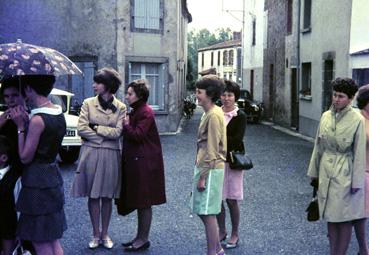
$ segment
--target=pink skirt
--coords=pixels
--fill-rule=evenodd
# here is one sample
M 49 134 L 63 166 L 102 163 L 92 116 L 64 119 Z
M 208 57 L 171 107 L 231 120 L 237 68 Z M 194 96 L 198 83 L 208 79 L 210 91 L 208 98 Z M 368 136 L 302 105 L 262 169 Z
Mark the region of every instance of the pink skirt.
M 223 186 L 223 195 L 222 199 L 243 200 L 243 179 L 244 171 L 234 170 L 230 169 L 229 164 L 225 163 L 224 181 Z

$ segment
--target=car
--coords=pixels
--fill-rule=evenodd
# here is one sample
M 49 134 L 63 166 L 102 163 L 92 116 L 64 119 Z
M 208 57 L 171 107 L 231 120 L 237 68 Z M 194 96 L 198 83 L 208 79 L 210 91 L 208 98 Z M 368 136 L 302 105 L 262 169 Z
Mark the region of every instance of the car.
M 48 97 L 52 103 L 60 105 L 64 114 L 66 121 L 66 127 L 67 125 L 66 133 L 63 139 L 61 148 L 59 151 L 59 155 L 62 162 L 70 164 L 75 162 L 78 158 L 80 149 L 82 143 L 81 138 L 78 134 L 77 129 L 78 121 L 78 117 L 74 114 L 70 113 L 71 104 L 70 106 L 71 99 L 74 95 L 74 94 L 66 91 L 55 88 L 54 87 Z M 0 101 L 0 115 L 6 110 L 6 106 Z
M 247 116 L 247 120 L 249 120 L 253 122 L 254 123 L 259 123 L 261 119 L 264 108 L 263 103 L 258 101 L 253 100 L 251 95 L 249 91 L 245 89 L 241 89 L 241 93 L 239 99 L 237 100 L 237 104 L 240 109 L 244 110 Z

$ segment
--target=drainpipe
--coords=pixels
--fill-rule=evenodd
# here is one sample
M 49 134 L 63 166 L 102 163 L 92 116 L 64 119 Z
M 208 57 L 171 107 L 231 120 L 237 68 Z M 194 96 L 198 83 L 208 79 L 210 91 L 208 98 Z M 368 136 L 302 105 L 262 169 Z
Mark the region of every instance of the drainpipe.
M 299 99 L 300 83 L 300 37 L 301 33 L 300 29 L 301 25 L 300 25 L 301 7 L 301 0 L 298 0 L 298 8 L 297 27 L 297 47 L 296 45 L 297 53 L 297 70 L 296 74 L 297 84 L 297 101 L 298 105 L 299 105 Z M 298 121 L 299 122 L 300 111 L 300 107 L 298 106 Z M 299 123 L 297 123 L 297 131 L 299 128 Z

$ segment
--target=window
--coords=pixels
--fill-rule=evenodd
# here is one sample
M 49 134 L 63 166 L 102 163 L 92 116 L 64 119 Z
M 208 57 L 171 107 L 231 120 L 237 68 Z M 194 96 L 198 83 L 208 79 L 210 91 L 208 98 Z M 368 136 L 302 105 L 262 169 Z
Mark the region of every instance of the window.
M 292 33 L 293 14 L 293 0 L 288 0 L 287 7 L 287 33 L 288 35 Z
M 309 31 L 311 27 L 311 0 L 304 0 L 304 10 L 303 25 L 303 29 L 307 31 Z
M 228 65 L 228 52 L 227 51 L 223 51 L 223 65 Z
M 352 76 L 356 83 L 360 86 L 367 84 L 369 84 L 369 68 L 362 68 L 358 69 L 352 69 Z
M 213 66 L 214 62 L 214 52 L 211 52 L 211 66 Z
M 234 52 L 235 51 L 231 50 L 229 52 L 229 65 L 233 65 L 234 59 Z
M 164 75 L 166 71 L 166 63 L 153 63 L 133 62 L 129 62 L 129 82 L 138 79 L 145 79 L 149 82 L 150 86 L 150 94 L 148 102 L 151 107 L 155 110 L 164 110 L 164 103 L 165 79 Z
M 220 55 L 220 51 L 218 51 L 218 56 L 217 63 L 219 67 L 220 65 L 220 57 L 221 59 Z
M 136 32 L 161 33 L 163 32 L 163 0 L 131 0 L 131 31 Z
M 302 63 L 302 74 L 301 89 L 300 94 L 303 96 L 310 96 L 311 94 L 311 63 Z
M 204 67 L 204 53 L 202 53 L 201 58 L 201 66 Z
M 256 19 L 253 19 L 252 22 L 252 44 L 253 46 L 256 45 Z

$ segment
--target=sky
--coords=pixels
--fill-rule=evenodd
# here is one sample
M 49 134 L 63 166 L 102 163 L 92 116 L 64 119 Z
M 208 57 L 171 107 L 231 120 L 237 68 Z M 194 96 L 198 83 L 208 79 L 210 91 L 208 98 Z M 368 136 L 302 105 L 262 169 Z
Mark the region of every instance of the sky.
M 234 31 L 240 31 L 242 27 L 242 16 L 243 0 L 187 0 L 188 5 L 188 9 L 192 16 L 193 20 L 188 26 L 188 30 L 195 29 L 200 30 L 198 29 L 206 28 L 213 32 L 218 28 L 225 28 L 229 27 Z M 225 12 L 229 9 L 229 13 Z M 235 15 L 238 19 L 234 18 Z

